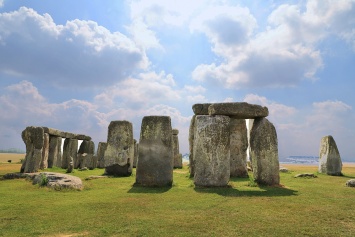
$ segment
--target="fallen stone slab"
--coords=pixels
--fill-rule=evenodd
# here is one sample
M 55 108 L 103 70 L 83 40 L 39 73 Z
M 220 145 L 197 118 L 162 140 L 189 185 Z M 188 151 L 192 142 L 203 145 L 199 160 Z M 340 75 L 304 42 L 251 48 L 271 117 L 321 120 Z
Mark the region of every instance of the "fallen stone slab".
M 289 170 L 285 167 L 280 167 L 279 171 L 285 173 L 289 172 Z
M 35 184 L 39 184 L 43 186 L 46 186 L 55 190 L 70 189 L 81 190 L 83 187 L 82 180 L 79 178 L 75 176 L 65 174 L 49 172 L 42 172 L 35 175 L 34 175 L 32 183 Z
M 315 174 L 311 173 L 301 173 L 303 174 L 298 174 L 293 177 L 297 178 L 302 177 L 317 178 L 317 176 Z
M 98 176 L 93 175 L 86 177 L 85 180 L 89 180 L 98 179 L 107 178 L 110 176 Z
M 238 119 L 252 119 L 256 118 L 267 117 L 269 114 L 268 108 L 259 105 L 251 104 L 244 102 L 231 102 L 229 103 L 217 103 L 211 104 L 208 108 L 208 114 L 211 115 L 223 115 L 232 117 Z

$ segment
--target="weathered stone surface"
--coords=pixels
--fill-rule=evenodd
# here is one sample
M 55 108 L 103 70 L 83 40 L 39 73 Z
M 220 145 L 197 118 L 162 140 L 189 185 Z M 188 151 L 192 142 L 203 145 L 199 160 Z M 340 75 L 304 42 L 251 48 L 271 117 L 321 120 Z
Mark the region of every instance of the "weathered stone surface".
M 267 107 L 263 107 L 259 105 L 250 104 L 245 102 L 232 102 L 230 103 L 215 103 L 210 105 L 208 109 L 209 116 L 210 115 L 224 115 L 239 119 L 252 119 L 262 117 L 267 117 L 269 113 Z
M 211 104 L 212 103 L 205 103 L 203 104 L 194 104 L 192 107 L 192 109 L 195 115 L 208 115 L 208 109 Z
M 195 127 L 193 151 L 193 157 L 195 169 L 194 180 L 194 185 L 199 186 L 212 187 L 225 186 L 228 184 L 230 176 L 230 118 L 227 116 L 215 116 L 197 115 L 195 122 Z
M 56 163 L 56 167 L 61 167 L 62 163 L 62 159 L 63 155 L 62 148 L 63 138 L 59 137 L 58 139 L 57 154 L 57 159 L 55 165 Z M 54 166 L 54 163 L 53 164 Z
M 194 138 L 195 134 L 195 123 L 196 115 L 193 115 L 190 123 L 189 132 L 189 167 L 190 177 L 194 177 L 195 170 L 194 169 L 193 151 Z
M 45 172 L 41 173 L 37 173 L 34 177 L 33 175 L 33 179 L 32 183 L 35 184 L 42 184 L 43 180 L 43 176 L 45 176 L 48 181 L 46 186 L 55 190 L 70 189 L 75 189 L 80 190 L 84 187 L 83 186 L 81 179 L 75 176 L 65 174 L 48 172 Z
M 44 140 L 42 152 L 42 157 L 40 165 L 40 169 L 47 169 L 48 165 L 49 146 L 49 135 L 48 133 L 44 133 Z
M 173 150 L 174 164 L 174 168 L 182 168 L 182 155 L 180 153 L 179 148 L 179 144 L 178 133 L 179 133 L 178 129 L 173 129 L 172 132 Z
M 331 136 L 326 136 L 322 138 L 320 146 L 319 162 L 319 166 L 318 170 L 320 173 L 324 173 L 329 175 L 340 176 L 342 175 L 342 161 L 335 141 L 333 137 Z
M 42 158 L 42 151 L 44 143 L 44 132 L 42 127 L 36 127 L 30 126 L 25 129 L 22 133 L 22 138 L 26 146 L 26 156 L 21 168 L 21 172 L 32 173 L 36 172 L 40 169 L 40 165 Z
M 48 168 L 52 168 L 53 166 L 57 166 L 58 152 L 59 150 L 60 152 L 62 139 L 63 138 L 50 135 L 49 138 L 49 146 L 48 163 Z M 60 153 L 61 155 L 61 152 Z
M 278 146 L 277 134 L 274 125 L 265 118 L 256 118 L 250 136 L 250 146 L 252 165 L 253 170 L 254 178 L 258 184 L 269 185 L 279 185 L 280 180 L 279 173 Z
M 68 173 L 72 173 L 74 168 L 74 162 L 72 157 L 70 157 L 67 170 L 66 172 Z
M 288 173 L 289 171 L 289 169 L 285 167 L 280 167 L 279 171 L 283 173 Z
M 173 181 L 173 154 L 171 118 L 168 116 L 145 116 L 142 121 L 139 145 L 139 152 L 136 175 L 136 184 L 144 186 L 171 186 Z
M 85 140 L 90 141 L 92 137 L 81 134 L 76 134 L 68 132 L 61 131 L 56 129 L 45 127 L 43 127 L 45 133 L 48 133 L 50 135 L 64 138 L 68 138 L 80 140 Z
M 67 169 L 70 161 L 70 157 L 72 157 L 74 162 L 74 165 L 77 158 L 78 140 L 76 139 L 66 138 L 64 142 L 63 151 L 62 161 L 61 168 L 66 169 Z
M 138 159 L 139 152 L 138 154 L 139 145 L 136 140 L 135 138 L 134 140 L 134 157 L 133 164 L 133 168 L 136 168 Z
M 247 160 L 248 139 L 247 132 L 246 123 L 244 119 L 237 119 L 231 118 L 230 123 L 230 177 L 248 177 Z
M 351 179 L 347 181 L 346 184 L 347 187 L 355 187 L 355 179 Z
M 77 168 L 82 168 L 87 167 L 88 169 L 92 169 L 96 168 L 97 164 L 96 158 L 95 160 L 94 158 L 95 146 L 93 141 L 88 141 L 84 140 L 81 144 L 78 153 L 78 157 L 75 163 L 74 167 Z
M 297 178 L 301 177 L 312 178 L 317 178 L 317 176 L 315 174 L 311 173 L 301 173 L 303 174 L 298 174 L 293 177 Z
M 127 176 L 131 175 L 132 171 L 134 154 L 133 126 L 129 121 L 111 121 L 108 128 L 107 146 L 104 157 L 105 163 L 105 172 L 107 175 L 122 176 Z
M 97 152 L 98 165 L 96 166 L 99 168 L 105 168 L 104 163 L 105 165 L 104 160 L 105 162 L 104 158 L 104 154 L 107 147 L 107 143 L 105 142 L 99 142 Z

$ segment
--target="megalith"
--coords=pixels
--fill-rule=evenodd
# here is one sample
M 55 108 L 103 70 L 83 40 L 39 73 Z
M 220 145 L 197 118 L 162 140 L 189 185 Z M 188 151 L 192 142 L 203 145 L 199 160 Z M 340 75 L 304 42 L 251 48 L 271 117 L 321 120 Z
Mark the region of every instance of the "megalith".
M 168 116 L 145 116 L 142 121 L 139 144 L 139 151 L 136 174 L 136 184 L 139 185 L 151 187 L 158 186 L 171 186 L 173 181 L 173 154 L 172 133 L 171 118 Z
M 95 148 L 94 142 L 92 141 L 83 140 L 79 148 L 78 155 L 78 156 L 75 163 L 74 161 L 74 167 L 77 168 L 85 168 L 92 169 L 96 168 L 97 164 L 96 156 L 94 156 Z
M 62 163 L 63 154 L 62 149 L 62 143 L 64 146 L 63 142 L 63 138 L 61 137 L 56 138 L 58 139 L 57 154 L 57 158 L 56 163 L 53 163 L 53 165 L 56 164 L 56 167 L 61 167 Z
M 44 140 L 42 152 L 42 157 L 40 165 L 40 169 L 47 169 L 48 167 L 48 163 L 49 147 L 49 135 L 48 133 L 44 133 Z
M 322 173 L 335 176 L 341 176 L 342 174 L 342 161 L 335 141 L 333 137 L 329 135 L 330 136 L 326 136 L 321 139 L 319 155 L 319 172 Z
M 192 109 L 195 115 L 208 115 L 209 113 L 208 109 L 211 104 L 212 103 L 205 103 L 201 104 L 194 104 L 192 107 Z
M 71 158 L 73 159 L 74 167 L 77 159 L 78 144 L 78 140 L 76 139 L 67 138 L 64 140 L 63 153 L 61 167 L 63 169 L 67 169 L 71 160 Z
M 243 119 L 250 119 L 263 117 L 267 117 L 269 113 L 269 112 L 267 107 L 263 107 L 259 105 L 250 104 L 245 102 L 232 102 L 228 103 L 216 103 L 212 104 L 208 107 L 208 111 L 209 115 L 222 115 L 229 116 L 234 118 Z
M 194 182 L 195 186 L 212 187 L 226 186 L 228 184 L 230 176 L 230 118 L 226 116 L 217 115 L 219 116 L 197 115 L 195 121 L 194 143 L 193 146 L 194 174 Z
M 111 121 L 108 128 L 107 147 L 104 154 L 105 170 L 105 174 L 109 175 L 118 176 L 129 176 L 132 172 L 134 153 L 133 127 L 131 122 L 127 121 Z
M 31 127 L 26 127 L 26 128 L 22 133 L 22 138 L 26 146 L 26 155 L 21 168 L 21 172 L 29 173 L 33 173 L 38 171 L 40 168 L 40 166 L 42 158 L 42 153 L 44 142 L 44 131 L 42 127 L 37 127 L 29 126 Z
M 107 147 L 107 143 L 105 142 L 100 142 L 98 143 L 97 156 L 98 162 L 97 167 L 100 168 L 105 168 L 104 158 L 104 154 Z
M 247 133 L 247 129 L 245 119 L 237 119 L 231 118 L 230 121 L 230 177 L 248 177 L 247 162 L 248 137 Z
M 179 147 L 179 141 L 178 137 L 179 131 L 178 129 L 173 129 L 172 132 L 173 150 L 174 164 L 174 168 L 182 168 L 182 155 L 180 154 Z
M 194 177 L 195 170 L 194 169 L 193 151 L 194 140 L 195 132 L 195 121 L 196 115 L 193 115 L 190 123 L 189 132 L 189 168 L 190 178 Z
M 277 134 L 274 125 L 265 118 L 256 118 L 254 121 L 250 136 L 250 147 L 251 157 L 254 179 L 258 184 L 267 185 L 279 185 L 280 180 L 279 173 L 278 145 Z
M 49 135 L 49 144 L 48 163 L 48 168 L 52 168 L 54 166 L 62 167 L 60 162 L 60 166 L 57 165 L 58 159 L 61 161 L 61 150 L 62 138 L 60 137 Z
M 138 155 L 139 144 L 138 144 L 136 139 L 134 139 L 134 155 L 133 164 L 133 168 L 136 168 L 137 167 Z

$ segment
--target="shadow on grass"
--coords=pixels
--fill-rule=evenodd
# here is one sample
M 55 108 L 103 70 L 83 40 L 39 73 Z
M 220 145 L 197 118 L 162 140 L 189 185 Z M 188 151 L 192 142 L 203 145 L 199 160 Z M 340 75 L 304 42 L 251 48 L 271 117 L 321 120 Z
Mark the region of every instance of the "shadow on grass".
M 290 189 L 282 187 L 275 187 L 259 186 L 259 190 L 239 190 L 229 186 L 226 187 L 212 187 L 214 188 L 196 187 L 194 189 L 195 191 L 201 193 L 211 193 L 216 194 L 227 197 L 241 197 L 245 196 L 252 197 L 258 196 L 263 197 L 284 196 L 295 196 L 297 195 L 297 191 Z
M 171 186 L 159 187 L 148 187 L 135 184 L 134 184 L 130 190 L 129 189 L 128 193 L 147 193 L 158 194 L 167 192 L 172 188 Z

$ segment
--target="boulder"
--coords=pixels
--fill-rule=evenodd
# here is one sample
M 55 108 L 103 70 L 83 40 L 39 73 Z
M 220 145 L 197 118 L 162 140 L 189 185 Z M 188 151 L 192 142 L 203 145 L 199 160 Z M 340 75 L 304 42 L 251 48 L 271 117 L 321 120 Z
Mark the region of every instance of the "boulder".
M 263 107 L 259 105 L 250 104 L 245 102 L 233 102 L 229 103 L 215 103 L 210 105 L 208 109 L 208 114 L 211 115 L 223 115 L 228 116 L 239 119 L 251 119 L 263 117 L 267 117 L 269 113 L 267 107 Z
M 311 173 L 300 173 L 302 174 L 298 174 L 293 177 L 297 178 L 301 177 L 312 178 L 317 178 L 317 176 L 315 174 Z
M 99 142 L 97 152 L 97 156 L 98 162 L 97 167 L 100 168 L 105 168 L 104 163 L 105 159 L 104 161 L 104 154 L 107 147 L 107 143 L 105 142 Z
M 333 137 L 331 136 L 326 136 L 321 139 L 320 149 L 319 160 L 319 167 L 318 169 L 319 173 L 323 173 L 325 174 L 337 176 L 341 176 L 342 174 L 342 161 L 335 141 Z
M 104 154 L 105 170 L 106 175 L 122 176 L 129 176 L 132 172 L 134 152 L 133 127 L 131 122 L 125 121 L 111 121 L 108 128 L 107 147 Z
M 346 184 L 347 187 L 355 187 L 355 179 L 351 179 L 347 181 Z
M 230 173 L 230 118 L 227 116 L 219 116 L 197 115 L 195 121 L 195 128 L 193 149 L 194 173 L 194 183 L 196 186 L 209 187 L 214 187 L 225 186 L 229 183 Z
M 248 173 L 247 164 L 248 137 L 247 132 L 246 123 L 244 119 L 237 119 L 231 118 L 230 121 L 230 177 L 249 177 Z
M 266 185 L 279 185 L 280 180 L 279 171 L 278 146 L 277 134 L 274 125 L 265 118 L 257 118 L 254 122 L 252 130 L 250 136 L 250 145 L 251 157 L 253 173 L 255 181 L 259 184 Z
M 212 103 L 205 103 L 203 104 L 194 104 L 192 107 L 192 109 L 195 115 L 208 115 L 208 109 L 211 104 Z
M 142 121 L 139 144 L 139 151 L 136 174 L 136 184 L 139 185 L 151 187 L 158 186 L 171 186 L 173 181 L 173 148 L 172 135 L 171 118 L 168 116 L 145 116 Z
M 83 187 L 82 180 L 79 178 L 75 176 L 65 174 L 49 172 L 45 172 L 41 173 L 36 173 L 35 177 L 34 175 L 32 183 L 35 184 L 40 184 L 38 185 L 46 186 L 55 190 L 70 189 L 74 189 L 81 190 Z

